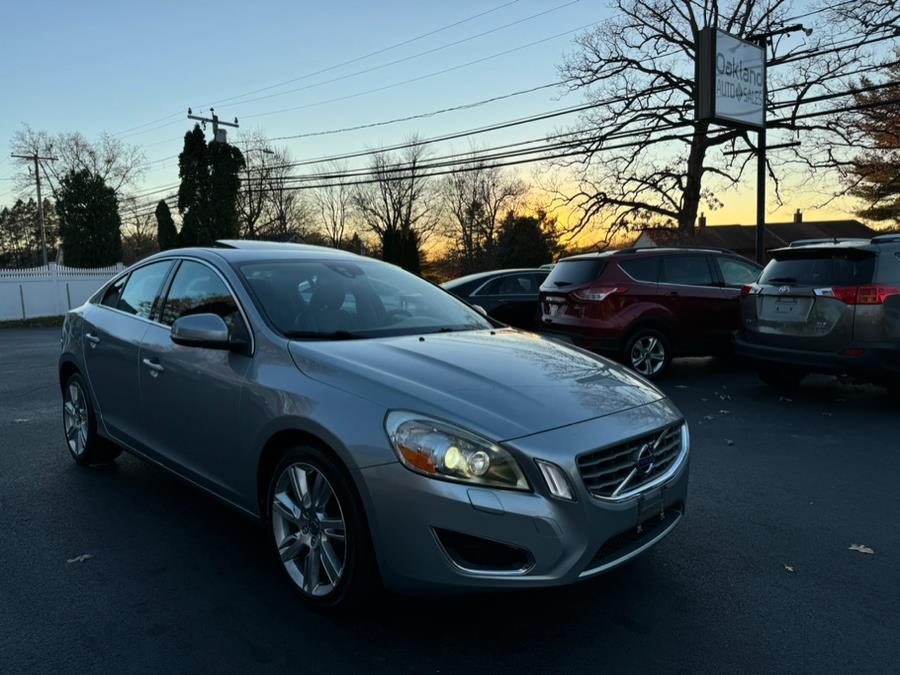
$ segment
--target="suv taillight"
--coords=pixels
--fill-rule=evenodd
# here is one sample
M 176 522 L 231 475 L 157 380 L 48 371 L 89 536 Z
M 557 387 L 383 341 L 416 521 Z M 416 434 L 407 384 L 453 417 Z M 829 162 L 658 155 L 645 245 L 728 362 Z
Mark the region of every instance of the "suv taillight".
M 831 295 L 835 298 L 849 305 L 878 305 L 883 304 L 888 297 L 900 295 L 900 288 L 880 285 L 864 286 L 836 287 L 831 289 Z M 827 293 L 819 293 L 817 290 L 817 295 L 827 295 Z
M 604 300 L 610 296 L 616 294 L 623 294 L 627 292 L 627 287 L 592 287 L 575 291 L 571 294 L 576 300 L 591 302 L 599 302 Z
M 754 294 L 760 294 L 760 287 L 756 284 L 743 285 L 740 292 L 740 296 L 743 297 Z

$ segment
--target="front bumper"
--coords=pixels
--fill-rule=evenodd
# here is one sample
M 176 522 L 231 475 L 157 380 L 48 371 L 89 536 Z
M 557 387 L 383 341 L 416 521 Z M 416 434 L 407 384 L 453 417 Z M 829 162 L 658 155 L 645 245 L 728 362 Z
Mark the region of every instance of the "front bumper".
M 384 583 L 395 591 L 411 592 L 471 589 L 507 589 L 570 584 L 608 570 L 636 556 L 668 535 L 677 525 L 685 511 L 688 477 L 688 455 L 683 456 L 676 471 L 663 483 L 623 501 L 606 501 L 590 495 L 575 468 L 575 457 L 582 452 L 621 442 L 678 421 L 681 415 L 665 400 L 620 413 L 503 443 L 516 453 L 535 491 L 531 492 L 486 489 L 423 477 L 395 462 L 362 470 L 372 509 L 369 515 L 376 552 Z M 517 570 L 489 571 L 468 568 L 451 559 L 435 532 L 446 530 L 504 544 L 528 552 L 529 564 Z M 572 503 L 552 498 L 534 466 L 534 457 L 551 461 L 564 469 L 577 499 Z
M 851 345 L 843 352 L 819 352 L 756 344 L 738 337 L 735 341 L 735 354 L 757 362 L 796 366 L 815 372 L 830 374 L 846 374 L 880 382 L 896 379 L 900 374 L 900 349 L 865 346 L 860 346 L 861 353 L 854 356 L 849 355 L 856 346 Z

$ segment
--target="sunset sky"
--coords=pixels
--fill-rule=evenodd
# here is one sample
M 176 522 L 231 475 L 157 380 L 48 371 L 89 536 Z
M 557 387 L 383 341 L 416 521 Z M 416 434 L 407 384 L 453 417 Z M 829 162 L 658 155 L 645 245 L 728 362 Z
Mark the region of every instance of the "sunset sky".
M 12 134 L 25 122 L 38 131 L 79 131 L 91 139 L 104 130 L 143 148 L 152 165 L 138 191 L 145 192 L 177 183 L 177 154 L 191 123 L 185 117 L 187 108 L 206 113 L 212 104 L 223 119 L 239 118 L 242 132 L 256 130 L 272 138 L 382 121 L 468 103 L 553 82 L 559 78 L 556 68 L 577 32 L 611 16 L 603 4 L 587 0 L 414 2 L 391 1 L 315 3 L 299 2 L 4 2 L 0 8 L 0 25 L 20 27 L 7 33 L 0 47 L 0 91 L 4 92 L 0 118 L 0 204 L 9 204 L 16 196 L 11 178 L 15 170 L 7 151 Z M 581 93 L 566 95 L 559 89 L 544 90 L 434 117 L 351 132 L 283 141 L 295 160 L 394 144 L 415 132 L 428 137 L 526 116 L 582 102 Z M 725 207 L 707 217 L 711 224 L 754 221 L 754 173 L 741 191 L 724 193 Z M 478 148 L 542 136 L 572 121 L 571 116 L 477 136 Z M 788 220 L 796 207 L 807 210 L 806 218 L 845 217 L 849 212 L 838 207 L 809 212 L 822 196 L 809 192 L 795 196 L 787 206 L 770 214 L 770 219 Z M 464 139 L 434 148 L 442 154 L 469 150 L 472 141 Z

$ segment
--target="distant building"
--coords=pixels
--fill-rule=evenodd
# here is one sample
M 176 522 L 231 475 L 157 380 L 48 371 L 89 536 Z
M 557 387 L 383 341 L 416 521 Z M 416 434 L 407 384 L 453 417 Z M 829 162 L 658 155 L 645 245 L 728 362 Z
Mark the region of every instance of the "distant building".
M 792 222 L 766 223 L 765 249 L 768 250 L 787 246 L 796 240 L 827 238 L 871 238 L 879 233 L 856 220 L 803 221 L 802 213 L 798 210 L 795 214 Z M 698 221 L 698 226 L 692 238 L 682 245 L 709 248 L 717 248 L 730 250 L 750 259 L 755 259 L 755 246 L 756 236 L 755 225 L 729 225 L 707 226 L 705 216 L 701 215 Z M 675 229 L 645 229 L 633 245 L 637 248 L 643 248 L 681 245 Z

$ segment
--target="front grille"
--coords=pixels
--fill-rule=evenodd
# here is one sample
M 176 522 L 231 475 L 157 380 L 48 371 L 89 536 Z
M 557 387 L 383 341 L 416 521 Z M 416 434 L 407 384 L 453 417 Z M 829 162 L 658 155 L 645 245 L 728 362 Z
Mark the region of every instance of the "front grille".
M 608 498 L 632 491 L 652 481 L 669 470 L 681 454 L 682 446 L 681 423 L 642 436 L 620 444 L 585 454 L 577 458 L 577 465 L 585 485 L 590 492 L 597 497 Z M 617 489 L 631 476 L 626 485 L 616 494 Z

